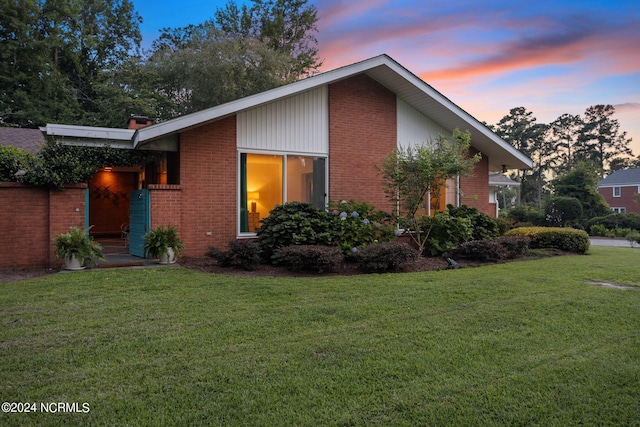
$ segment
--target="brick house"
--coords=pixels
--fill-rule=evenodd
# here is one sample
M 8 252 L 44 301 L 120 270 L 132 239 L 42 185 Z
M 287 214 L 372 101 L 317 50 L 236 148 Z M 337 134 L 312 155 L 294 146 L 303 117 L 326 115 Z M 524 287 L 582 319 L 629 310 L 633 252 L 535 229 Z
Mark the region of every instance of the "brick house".
M 441 210 L 448 204 L 473 206 L 494 217 L 497 208 L 489 192 L 489 172 L 498 170 L 531 168 L 531 160 L 492 132 L 481 123 L 385 54 L 261 93 L 161 123 L 151 124 L 144 118 L 132 118 L 129 129 L 112 129 L 49 124 L 42 131 L 66 144 L 109 145 L 126 149 L 155 150 L 162 154 L 158 160 L 135 171 L 104 170 L 95 179 L 113 179 L 113 173 L 125 173 L 128 184 L 118 192 L 130 191 L 128 214 L 131 222 L 131 254 L 140 255 L 142 236 L 149 227 L 171 223 L 177 227 L 186 246 L 185 256 L 202 256 L 210 246 L 222 247 L 234 239 L 254 236 L 255 228 L 275 205 L 288 201 L 306 201 L 322 208 L 330 200 L 354 199 L 387 211 L 391 210 L 375 167 L 396 147 L 427 143 L 441 134 L 450 135 L 454 128 L 471 132 L 473 152 L 483 153 L 472 177 L 462 177 L 449 184 L 438 200 L 432 200 L 431 210 Z M 113 217 L 106 203 L 101 209 L 104 218 Z M 103 224 L 95 223 L 95 229 L 100 230 Z
M 619 170 L 608 176 L 600 181 L 597 186 L 598 191 L 603 195 L 606 201 L 614 212 L 621 213 L 631 212 L 640 213 L 640 200 L 638 195 L 640 192 L 640 168 L 630 169 Z

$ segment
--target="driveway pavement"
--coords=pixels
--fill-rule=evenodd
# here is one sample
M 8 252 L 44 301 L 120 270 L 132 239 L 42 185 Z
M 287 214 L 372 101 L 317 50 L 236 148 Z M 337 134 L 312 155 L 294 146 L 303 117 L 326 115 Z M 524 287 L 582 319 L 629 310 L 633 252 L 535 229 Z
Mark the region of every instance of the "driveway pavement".
M 590 238 L 591 245 L 598 246 L 611 246 L 630 247 L 630 242 L 623 238 L 614 238 L 594 237 Z M 640 246 L 636 244 L 635 247 L 640 247 Z

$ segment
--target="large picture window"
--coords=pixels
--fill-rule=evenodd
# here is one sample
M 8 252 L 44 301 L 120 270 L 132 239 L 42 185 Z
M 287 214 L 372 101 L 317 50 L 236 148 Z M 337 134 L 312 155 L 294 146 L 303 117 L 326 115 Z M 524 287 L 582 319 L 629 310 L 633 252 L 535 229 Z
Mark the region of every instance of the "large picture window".
M 253 233 L 260 225 L 259 221 L 267 216 L 276 205 L 291 201 L 307 202 L 319 208 L 325 208 L 325 199 L 326 159 L 322 157 L 315 157 L 295 155 L 282 155 L 247 153 L 240 153 L 240 198 L 239 203 L 240 233 Z

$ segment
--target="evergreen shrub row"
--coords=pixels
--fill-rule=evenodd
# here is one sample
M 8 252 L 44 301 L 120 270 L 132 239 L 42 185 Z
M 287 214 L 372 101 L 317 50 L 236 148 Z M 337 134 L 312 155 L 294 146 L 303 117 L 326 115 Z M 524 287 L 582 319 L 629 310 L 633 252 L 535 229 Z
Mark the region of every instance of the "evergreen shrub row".
M 571 228 L 547 227 L 521 227 L 513 229 L 506 233 L 507 236 L 526 236 L 530 238 L 530 248 L 534 249 L 541 248 L 553 248 L 568 252 L 583 254 L 586 253 L 590 246 L 589 235 L 584 231 Z

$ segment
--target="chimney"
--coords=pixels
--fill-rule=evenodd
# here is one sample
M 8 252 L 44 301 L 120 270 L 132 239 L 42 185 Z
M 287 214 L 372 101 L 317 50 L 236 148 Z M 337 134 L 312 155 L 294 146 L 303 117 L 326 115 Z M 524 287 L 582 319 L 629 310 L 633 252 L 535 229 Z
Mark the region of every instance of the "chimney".
M 153 124 L 153 120 L 145 116 L 141 116 L 131 115 L 127 121 L 127 129 L 135 130 L 149 126 Z

